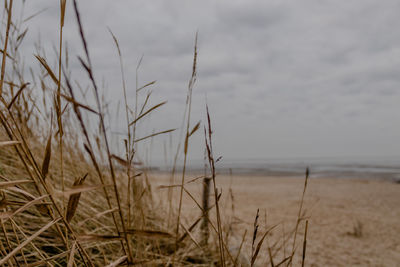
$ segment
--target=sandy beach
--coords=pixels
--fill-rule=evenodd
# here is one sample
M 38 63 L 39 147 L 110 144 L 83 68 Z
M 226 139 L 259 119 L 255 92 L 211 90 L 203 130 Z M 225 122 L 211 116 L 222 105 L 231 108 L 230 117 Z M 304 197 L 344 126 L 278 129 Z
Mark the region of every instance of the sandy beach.
M 400 266 L 400 185 L 390 181 L 366 179 L 316 178 L 311 177 L 308 182 L 303 208 L 306 218 L 309 222 L 306 251 L 305 266 Z M 251 239 L 256 212 L 259 208 L 259 238 L 270 226 L 275 226 L 274 230 L 269 234 L 261 249 L 256 265 L 263 266 L 269 261 L 268 252 L 268 245 L 274 252 L 277 247 L 284 245 L 285 249 L 277 250 L 274 259 L 276 264 L 290 253 L 294 239 L 289 235 L 296 223 L 304 182 L 304 177 L 267 177 L 260 175 L 246 176 L 242 175 L 238 176 L 221 175 L 217 177 L 217 187 L 222 190 L 221 209 L 224 224 L 230 221 L 235 237 L 230 239 L 230 246 L 238 246 L 245 230 L 248 230 L 243 253 L 248 259 L 251 249 Z M 199 216 L 200 211 L 196 206 L 195 202 L 186 195 L 184 199 L 183 210 L 185 221 L 189 224 L 190 220 Z M 296 245 L 296 255 L 294 259 L 294 266 L 298 266 L 301 262 L 302 247 L 304 236 L 305 224 L 303 220 L 299 226 Z M 168 184 L 168 175 L 153 174 L 150 179 L 154 185 L 154 191 L 159 194 L 161 200 L 166 190 L 157 186 Z M 186 185 L 186 189 L 201 203 L 202 180 L 200 179 Z M 197 176 L 189 175 L 184 179 L 188 181 Z M 175 199 L 179 193 L 175 188 Z M 232 205 L 231 194 L 234 200 Z M 216 214 L 214 209 L 211 214 Z

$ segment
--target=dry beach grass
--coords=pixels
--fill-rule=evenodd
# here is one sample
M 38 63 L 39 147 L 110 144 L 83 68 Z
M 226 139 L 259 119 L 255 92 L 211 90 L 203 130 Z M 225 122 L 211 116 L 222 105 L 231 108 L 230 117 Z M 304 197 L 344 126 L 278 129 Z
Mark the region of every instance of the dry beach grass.
M 328 179 L 305 179 L 218 176 L 213 153 L 211 116 L 207 113 L 204 123 L 191 123 L 192 90 L 196 81 L 197 67 L 197 35 L 194 47 L 192 71 L 188 86 L 186 108 L 183 112 L 181 139 L 176 149 L 175 162 L 182 157 L 183 170 L 173 168 L 172 173 L 153 175 L 138 160 L 137 144 L 176 130 L 164 129 L 139 137 L 136 128 L 141 120 L 162 107 L 166 102 L 150 104 L 152 82 L 142 85 L 136 83 L 134 90 L 135 99 L 128 99 L 124 73 L 123 56 L 118 41 L 110 29 L 110 36 L 115 44 L 116 56 L 120 58 L 121 79 L 126 125 L 126 131 L 122 142 L 123 152 L 118 154 L 112 149 L 106 104 L 96 79 L 83 23 L 76 0 L 72 4 L 84 56 L 77 56 L 81 69 L 87 76 L 88 87 L 86 91 L 71 76 L 68 61 L 69 55 L 64 47 L 63 32 L 66 1 L 60 0 L 59 39 L 57 61 L 49 62 L 39 44 L 32 52 L 38 68 L 25 70 L 19 51 L 27 31 L 30 18 L 22 20 L 13 16 L 13 0 L 4 3 L 1 35 L 0 130 L 0 266 L 166 266 L 228 266 L 265 265 L 278 266 L 375 265 L 390 266 L 399 261 L 399 186 L 383 182 Z M 185 171 L 191 135 L 202 134 L 204 130 L 208 169 L 202 176 L 194 177 Z M 87 102 L 85 96 L 88 91 L 94 96 Z M 203 187 L 203 179 L 208 179 L 210 185 Z M 141 103 L 137 102 L 139 95 L 145 100 Z

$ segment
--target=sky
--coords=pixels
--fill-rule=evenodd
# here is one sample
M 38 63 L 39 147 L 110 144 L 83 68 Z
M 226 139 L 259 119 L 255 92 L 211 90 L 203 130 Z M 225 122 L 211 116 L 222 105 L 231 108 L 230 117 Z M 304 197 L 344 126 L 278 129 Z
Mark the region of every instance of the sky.
M 305 0 L 301 1 L 277 0 L 261 1 L 253 0 L 205 1 L 83 0 L 78 2 L 97 80 L 105 86 L 105 95 L 116 113 L 118 102 L 122 100 L 121 77 L 117 52 L 108 28 L 116 35 L 121 48 L 130 104 L 134 103 L 136 77 L 135 72 L 139 59 L 143 56 L 138 78 L 139 86 L 157 80 L 152 89 L 152 105 L 167 99 L 166 104 L 140 125 L 140 134 L 180 127 L 184 110 L 188 84 L 191 73 L 195 35 L 198 31 L 198 78 L 193 90 L 192 125 L 200 121 L 205 122 L 205 104 L 209 106 L 214 134 L 214 153 L 226 159 L 251 159 L 395 157 L 400 155 L 400 30 L 400 2 L 395 0 L 349 0 L 345 1 L 323 0 Z M 24 44 L 24 54 L 27 64 L 34 64 L 32 48 L 39 35 L 48 57 L 54 57 L 53 47 L 58 44 L 59 1 L 26 1 L 23 18 L 46 8 L 42 13 L 29 21 L 29 32 Z M 67 0 L 67 12 L 63 38 L 68 42 L 71 65 L 75 78 L 86 79 L 76 59 L 83 52 L 71 3 Z M 154 159 L 171 158 L 174 153 L 179 130 L 174 134 L 172 146 L 169 137 L 157 137 L 152 145 L 148 145 Z M 202 128 L 190 140 L 190 155 L 194 160 L 203 158 L 204 137 Z M 117 133 L 124 130 L 124 115 L 121 111 L 110 120 Z M 115 134 L 118 143 L 123 138 Z M 21 10 L 17 3 L 16 10 Z

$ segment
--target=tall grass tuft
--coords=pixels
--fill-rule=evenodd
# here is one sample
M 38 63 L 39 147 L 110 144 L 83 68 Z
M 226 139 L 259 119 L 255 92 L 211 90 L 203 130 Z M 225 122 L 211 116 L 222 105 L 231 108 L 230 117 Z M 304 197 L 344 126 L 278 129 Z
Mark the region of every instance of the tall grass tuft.
M 46 58 L 44 49 L 37 43 L 34 53 L 38 70 L 25 71 L 19 50 L 27 32 L 23 27 L 32 17 L 22 20 L 13 18 L 13 0 L 6 0 L 4 7 L 4 30 L 2 34 L 2 60 L 0 78 L 0 266 L 135 266 L 181 266 L 186 265 L 209 266 L 237 266 L 256 265 L 261 258 L 268 259 L 272 266 L 291 264 L 296 248 L 296 239 L 300 222 L 304 219 L 303 204 L 308 178 L 308 170 L 295 228 L 287 235 L 283 235 L 283 245 L 276 243 L 269 245 L 268 238 L 276 225 L 260 227 L 259 211 L 255 219 L 250 258 L 246 248 L 247 230 L 237 232 L 234 227 L 234 192 L 229 190 L 232 216 L 224 216 L 225 206 L 218 184 L 217 164 L 219 159 L 214 158 L 211 117 L 207 105 L 204 129 L 207 169 L 204 175 L 189 179 L 187 170 L 190 141 L 202 126 L 200 122 L 192 123 L 192 111 L 193 91 L 197 76 L 197 32 L 194 45 L 192 71 L 189 81 L 180 141 L 177 145 L 169 184 L 159 188 L 167 188 L 168 192 L 161 204 L 155 201 L 155 194 L 147 178 L 150 174 L 138 157 L 138 144 L 175 131 L 175 127 L 158 130 L 143 136 L 138 136 L 139 123 L 168 104 L 166 100 L 151 106 L 151 88 L 156 81 L 139 84 L 138 73 L 142 60 L 137 65 L 133 102 L 128 96 L 129 87 L 125 80 L 124 57 L 117 36 L 109 29 L 118 57 L 125 111 L 126 131 L 122 141 L 124 149 L 122 155 L 112 149 L 109 131 L 107 127 L 107 109 L 97 81 L 85 33 L 84 22 L 76 0 L 71 1 L 84 53 L 78 59 L 90 85 L 87 89 L 94 94 L 94 103 L 86 100 L 86 90 L 81 87 L 82 81 L 74 81 L 69 68 L 69 53 L 63 36 L 67 0 L 60 0 L 58 52 L 55 62 Z M 203 200 L 188 189 L 188 185 L 204 181 Z M 284 250 L 293 237 L 292 254 L 276 264 L 278 252 Z M 198 214 L 195 218 L 186 216 L 184 206 L 186 199 L 192 202 Z M 173 177 L 179 173 L 178 161 L 183 156 L 182 169 L 179 183 L 175 184 Z M 304 265 L 308 223 L 306 222 L 302 259 Z M 231 248 L 237 244 L 237 251 Z

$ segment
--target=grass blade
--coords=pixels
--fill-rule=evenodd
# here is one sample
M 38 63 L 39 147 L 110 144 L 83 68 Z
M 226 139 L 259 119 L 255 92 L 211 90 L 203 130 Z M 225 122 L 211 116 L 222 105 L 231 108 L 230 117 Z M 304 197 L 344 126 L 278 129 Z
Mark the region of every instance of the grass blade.
M 253 266 L 258 255 L 262 245 L 266 237 L 270 232 L 271 231 L 277 226 L 275 225 L 271 227 L 270 227 L 264 234 L 258 243 L 255 251 L 253 256 L 252 257 L 251 262 L 251 266 Z
M 296 244 L 296 239 L 299 225 L 301 221 L 301 214 L 304 202 L 304 199 L 308 183 L 309 175 L 309 169 L 307 166 L 305 174 L 305 179 L 303 191 L 299 208 L 296 224 L 295 228 L 293 241 L 292 248 L 292 255 L 294 255 L 295 248 Z M 292 261 L 290 264 L 292 265 Z
M 69 200 L 67 206 L 66 219 L 69 223 L 71 221 L 76 211 L 79 201 L 81 194 L 81 192 L 77 193 L 75 193 L 70 195 Z M 84 176 L 77 179 L 75 181 L 73 185 L 74 186 L 82 185 L 88 174 L 88 173 L 84 175 Z
M 69 259 L 67 265 L 67 267 L 71 267 L 73 266 L 75 262 L 74 263 L 75 256 L 74 258 L 76 247 L 76 241 L 75 241 L 72 246 L 71 251 L 70 249 Z
M 304 267 L 305 261 L 306 248 L 307 244 L 307 238 L 308 224 L 308 220 L 306 220 L 305 231 L 304 236 L 303 247 L 302 262 L 302 267 Z
M 129 229 L 127 229 L 127 230 L 127 234 L 138 236 L 153 238 L 173 238 L 173 235 L 169 233 L 164 231 L 150 230 Z
M 11 146 L 16 145 L 22 143 L 19 141 L 0 141 L 0 147 L 9 146 Z
M 106 266 L 107 267 L 115 267 L 121 264 L 125 261 L 127 260 L 127 256 L 123 256 L 121 257 L 115 261 Z
M 100 235 L 92 234 L 88 234 L 86 235 L 80 235 L 76 238 L 78 238 L 78 241 L 87 243 L 90 242 L 96 242 L 113 241 L 117 241 L 122 240 L 122 237 L 113 235 Z
M 1 69 L 0 80 L 0 96 L 2 96 L 3 89 L 4 77 L 6 66 L 6 61 L 7 49 L 8 45 L 9 33 L 10 27 L 12 23 L 11 19 L 12 15 L 12 12 L 13 0 L 10 0 L 9 3 L 8 9 L 7 20 L 6 34 L 4 44 L 3 52 Z
M 17 185 L 31 183 L 33 183 L 33 181 L 29 180 L 16 180 L 14 181 L 0 182 L 0 189 L 2 189 L 10 187 Z
M 137 92 L 141 91 L 143 89 L 156 83 L 156 81 L 151 81 L 153 82 L 148 83 L 141 87 L 137 89 Z
M 158 135 L 167 133 L 175 131 L 177 129 L 171 129 L 167 130 L 155 133 L 141 138 L 134 140 L 134 142 L 138 142 L 144 140 Z
M 56 218 L 58 219 L 53 220 L 43 227 L 38 231 L 32 235 L 18 246 L 12 251 L 6 255 L 3 259 L 0 260 L 0 265 L 1 265 L 5 264 L 8 260 L 16 254 L 23 248 L 30 243 L 37 237 L 49 228 L 58 222 L 61 218 Z
M 46 146 L 45 151 L 45 155 L 43 160 L 41 172 L 42 172 L 43 179 L 45 180 L 49 170 L 50 161 L 51 157 L 51 148 L 52 134 L 52 130 L 50 130 L 50 132 Z
M 62 28 L 64 25 L 65 10 L 66 8 L 66 0 L 61 0 L 60 3 L 60 9 L 61 13 L 60 18 L 60 24 Z
M 45 59 L 42 57 L 38 55 L 35 55 L 35 56 L 37 59 L 46 70 L 47 72 L 55 83 L 56 84 L 58 85 L 59 82 L 57 78 L 54 73 L 48 65 Z
M 66 197 L 70 197 L 72 195 L 76 194 L 90 191 L 101 188 L 104 186 L 102 185 L 77 185 L 68 190 L 67 190 L 62 194 Z
M 189 138 L 191 136 L 199 129 L 201 122 L 199 121 L 193 128 L 189 134 Z
M 8 105 L 7 107 L 10 111 L 10 107 L 11 108 L 13 104 L 22 92 L 27 86 L 28 85 L 30 84 L 28 83 L 24 83 L 20 88 L 11 101 Z
M 30 207 L 37 204 L 37 203 L 41 201 L 47 197 L 48 197 L 48 195 L 45 195 L 38 197 L 28 202 L 24 205 L 18 209 L 11 213 L 7 212 L 1 213 L 2 215 L 1 217 L 6 220 L 16 215 L 17 215 Z
M 134 124 L 142 118 L 151 112 L 167 103 L 167 101 L 164 101 L 152 107 L 148 110 L 139 116 L 133 121 L 130 124 L 129 122 L 129 126 L 133 125 Z

